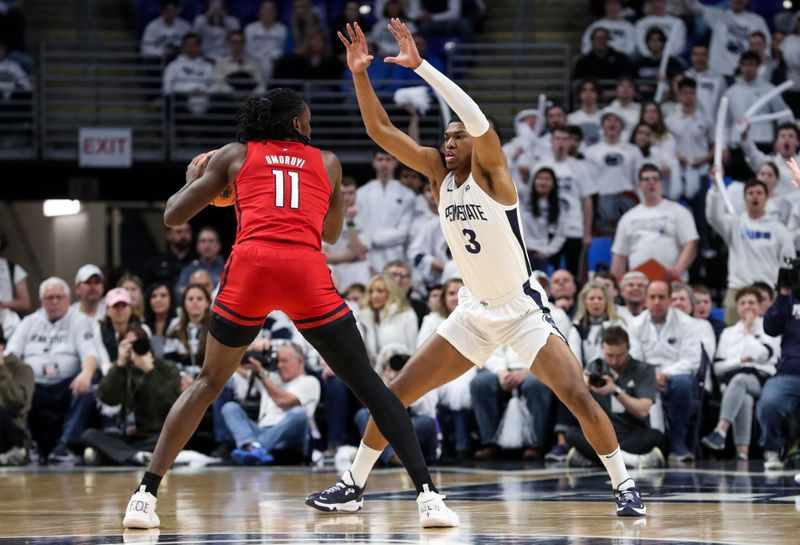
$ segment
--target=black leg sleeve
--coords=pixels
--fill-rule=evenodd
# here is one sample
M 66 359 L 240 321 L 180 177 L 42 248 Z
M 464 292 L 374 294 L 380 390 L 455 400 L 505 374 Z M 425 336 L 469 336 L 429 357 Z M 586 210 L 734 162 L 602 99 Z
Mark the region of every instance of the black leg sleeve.
M 352 314 L 342 319 L 316 328 L 300 330 L 303 335 L 318 352 L 335 373 L 352 391 L 357 398 L 367 407 L 381 432 L 390 443 L 407 470 L 418 491 L 422 491 L 422 486 L 427 483 L 431 490 L 435 490 L 410 418 L 404 406 L 383 382 L 372 367 L 362 338 Z
M 665 447 L 665 437 L 663 433 L 656 429 L 642 429 L 640 430 L 617 430 L 617 433 L 621 449 L 632 454 L 645 454 L 651 451 L 655 447 L 661 448 L 662 452 L 666 452 Z

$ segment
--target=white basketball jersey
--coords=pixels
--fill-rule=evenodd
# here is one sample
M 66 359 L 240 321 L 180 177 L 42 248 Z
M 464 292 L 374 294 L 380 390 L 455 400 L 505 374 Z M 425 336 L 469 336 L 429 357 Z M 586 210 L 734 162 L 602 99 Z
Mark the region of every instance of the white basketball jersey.
M 518 204 L 502 205 L 484 192 L 471 174 L 461 186 L 457 187 L 453 172 L 449 172 L 441 185 L 439 199 L 439 217 L 442 230 L 466 287 L 477 297 L 486 301 L 500 299 L 515 291 L 520 291 L 523 285 L 530 277 L 532 272 L 525 247 Z

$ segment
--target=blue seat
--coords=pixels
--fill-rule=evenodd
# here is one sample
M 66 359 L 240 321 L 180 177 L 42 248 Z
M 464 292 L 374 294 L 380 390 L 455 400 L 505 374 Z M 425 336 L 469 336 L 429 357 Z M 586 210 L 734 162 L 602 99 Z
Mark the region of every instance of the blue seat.
M 587 256 L 587 262 L 588 270 L 593 271 L 597 270 L 599 264 L 603 264 L 606 270 L 610 269 L 611 261 L 611 249 L 613 241 L 613 237 L 594 237 L 591 244 L 588 249 Z
M 710 317 L 717 320 L 724 321 L 724 309 L 720 307 L 713 307 L 710 313 Z

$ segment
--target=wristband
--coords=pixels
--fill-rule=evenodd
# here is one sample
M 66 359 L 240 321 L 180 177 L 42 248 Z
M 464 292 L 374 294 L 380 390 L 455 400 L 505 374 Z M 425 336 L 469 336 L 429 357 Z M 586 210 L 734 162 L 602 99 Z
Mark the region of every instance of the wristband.
M 355 222 L 351 220 L 348 220 L 345 225 L 346 225 L 347 228 L 351 229 L 355 228 Z
M 616 397 L 617 397 L 623 393 L 623 391 L 618 385 L 617 387 L 616 385 L 615 390 L 612 395 L 613 395 Z

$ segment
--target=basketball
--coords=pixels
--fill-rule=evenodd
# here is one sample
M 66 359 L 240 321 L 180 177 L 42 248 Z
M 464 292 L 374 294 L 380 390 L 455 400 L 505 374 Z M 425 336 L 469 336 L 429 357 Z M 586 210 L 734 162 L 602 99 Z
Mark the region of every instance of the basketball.
M 233 188 L 229 182 L 224 188 L 217 197 L 212 200 L 210 204 L 214 206 L 221 207 L 225 207 L 233 205 L 235 200 Z

